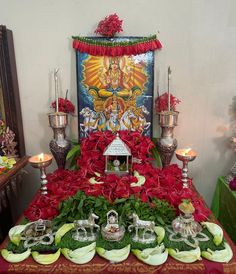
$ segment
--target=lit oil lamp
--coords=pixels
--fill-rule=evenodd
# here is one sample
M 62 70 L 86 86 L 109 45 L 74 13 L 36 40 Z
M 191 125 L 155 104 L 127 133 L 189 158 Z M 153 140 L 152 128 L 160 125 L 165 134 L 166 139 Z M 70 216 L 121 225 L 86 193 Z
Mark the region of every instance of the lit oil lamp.
M 188 149 L 180 149 L 176 150 L 175 154 L 178 159 L 183 162 L 182 174 L 182 178 L 183 186 L 184 188 L 188 188 L 188 162 L 193 161 L 196 157 L 197 155 L 196 151 L 195 151 L 190 148 Z
M 40 169 L 41 187 L 41 193 L 42 195 L 46 195 L 48 194 L 47 189 L 47 185 L 46 187 L 47 182 L 46 175 L 46 167 L 48 167 L 52 162 L 52 158 L 53 158 L 51 154 L 47 154 L 41 153 L 41 154 L 30 157 L 29 160 L 28 160 L 32 167 Z

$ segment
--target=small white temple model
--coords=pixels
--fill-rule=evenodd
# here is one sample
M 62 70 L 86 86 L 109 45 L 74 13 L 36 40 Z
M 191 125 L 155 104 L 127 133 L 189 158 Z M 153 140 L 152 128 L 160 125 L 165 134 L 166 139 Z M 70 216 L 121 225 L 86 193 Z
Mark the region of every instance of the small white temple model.
M 129 159 L 132 158 L 131 151 L 129 147 L 121 140 L 118 133 L 117 133 L 115 139 L 108 145 L 104 151 L 103 155 L 105 156 L 105 173 L 108 174 L 113 173 L 119 176 L 126 175 L 129 173 Z M 132 161 L 130 161 L 130 166 L 132 163 Z

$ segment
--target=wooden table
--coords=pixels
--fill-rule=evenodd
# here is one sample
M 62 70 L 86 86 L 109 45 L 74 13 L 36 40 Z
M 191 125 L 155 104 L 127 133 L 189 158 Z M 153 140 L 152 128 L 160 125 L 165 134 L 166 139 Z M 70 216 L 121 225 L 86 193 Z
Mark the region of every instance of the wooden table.
M 163 265 L 154 267 L 144 264 L 131 254 L 129 256 L 127 260 L 121 263 L 115 264 L 111 264 L 106 260 L 96 255 L 88 264 L 78 265 L 72 263 L 65 259 L 63 255 L 61 255 L 58 261 L 50 265 L 39 265 L 30 257 L 21 263 L 13 264 L 8 263 L 0 256 L 0 273 L 15 273 L 19 274 L 48 273 L 63 274 L 61 273 L 82 274 L 94 273 L 107 274 L 124 274 L 122 273 L 131 274 L 139 273 L 152 274 L 201 274 L 205 273 L 214 274 L 219 274 L 223 273 L 234 274 L 236 273 L 236 247 L 225 232 L 225 237 L 232 249 L 234 254 L 233 259 L 227 264 L 216 263 L 203 259 L 200 261 L 189 264 L 182 263 L 173 259 L 169 256 L 167 261 Z M 4 248 L 7 244 L 9 239 L 7 237 L 0 247 L 0 249 Z
M 38 273 L 51 273 L 60 274 L 64 273 L 79 274 L 90 273 L 113 274 L 124 273 L 129 274 L 142 273 L 149 274 L 147 273 L 170 274 L 203 274 L 201 273 L 218 274 L 225 273 L 232 274 L 236 274 L 236 248 L 226 234 L 226 238 L 230 244 L 234 254 L 233 259 L 227 264 L 216 263 L 203 259 L 200 261 L 190 264 L 185 264 L 173 259 L 169 256 L 167 261 L 163 265 L 154 267 L 144 264 L 138 260 L 131 253 L 127 260 L 121 263 L 115 264 L 111 264 L 106 260 L 96 255 L 88 264 L 78 265 L 72 263 L 65 259 L 63 255 L 61 255 L 58 261 L 50 265 L 40 265 L 33 261 L 31 257 L 20 263 L 14 264 L 9 264 L 0 257 L 0 273 L 16 273 L 21 274 Z M 1 248 L 7 244 L 7 239 L 1 247 Z
M 16 164 L 10 170 L 5 173 L 0 175 L 0 230 L 0 244 L 2 241 L 6 236 L 9 229 L 14 225 L 15 221 L 12 215 L 10 200 L 14 200 L 14 198 L 18 195 L 22 181 L 22 170 L 26 165 L 28 161 L 29 156 L 25 156 L 17 160 Z
M 141 262 L 134 256 L 130 254 L 127 260 L 121 263 L 116 264 L 112 264 L 97 255 L 88 264 L 80 265 L 74 264 L 66 259 L 61 255 L 58 261 L 50 265 L 39 265 L 30 257 L 21 263 L 13 264 L 8 263 L 0 257 L 0 273 L 16 273 L 20 274 L 41 273 L 51 273 L 60 274 L 64 273 L 79 274 L 91 273 L 112 274 L 131 274 L 139 273 L 152 274 L 156 273 L 161 274 L 203 274 L 201 273 L 218 274 L 225 273 L 232 274 L 236 274 L 236 247 L 224 231 L 224 236 L 232 248 L 234 255 L 233 259 L 227 264 L 216 263 L 203 259 L 200 261 L 189 264 L 182 263 L 173 259 L 169 256 L 167 261 L 163 265 L 154 267 L 145 264 Z M 3 248 L 7 245 L 9 239 L 6 239 L 0 247 L 0 249 Z

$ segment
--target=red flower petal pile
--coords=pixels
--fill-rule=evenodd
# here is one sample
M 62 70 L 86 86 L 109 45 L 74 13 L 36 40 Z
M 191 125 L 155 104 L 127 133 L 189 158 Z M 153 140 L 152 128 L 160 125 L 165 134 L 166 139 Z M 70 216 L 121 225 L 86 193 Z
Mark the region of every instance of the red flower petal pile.
M 131 175 L 120 177 L 113 174 L 106 175 L 104 172 L 105 166 L 103 151 L 115 137 L 110 131 L 94 132 L 89 137 L 82 140 L 81 147 L 81 156 L 78 160 L 80 171 L 58 170 L 48 176 L 48 196 L 42 196 L 38 194 L 25 212 L 25 216 L 32 221 L 39 219 L 51 219 L 55 217 L 59 214 L 59 203 L 73 195 L 80 189 L 90 196 L 103 196 L 111 202 L 118 198 L 127 198 L 133 195 L 140 198 L 144 202 L 148 202 L 149 198 L 156 197 L 160 199 L 164 199 L 177 208 L 183 199 L 187 199 L 191 200 L 195 208 L 195 217 L 196 221 L 203 221 L 209 216 L 210 210 L 205 206 L 202 198 L 191 188 L 183 188 L 181 180 L 181 169 L 176 165 L 171 165 L 162 169 L 154 168 L 151 163 L 150 152 L 154 145 L 148 137 L 144 136 L 137 132 L 119 131 L 120 138 L 130 147 L 133 156 L 141 160 L 141 163 L 137 163 L 133 164 L 133 170 L 136 170 L 141 175 L 145 176 L 146 180 L 142 186 L 134 187 L 130 185 L 137 182 L 137 178 Z M 95 180 L 104 183 L 98 184 L 90 184 L 89 179 L 95 176 Z M 102 175 L 98 176 L 94 172 L 98 172 Z M 192 183 L 190 179 L 190 187 Z

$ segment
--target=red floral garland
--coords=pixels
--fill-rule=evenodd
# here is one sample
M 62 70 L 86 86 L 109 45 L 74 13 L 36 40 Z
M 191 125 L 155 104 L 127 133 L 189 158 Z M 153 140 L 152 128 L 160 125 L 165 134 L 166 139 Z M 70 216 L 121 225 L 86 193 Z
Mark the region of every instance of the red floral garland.
M 103 196 L 111 202 L 118 198 L 127 198 L 133 195 L 140 198 L 143 202 L 148 202 L 149 198 L 156 197 L 160 199 L 164 199 L 177 208 L 180 203 L 183 199 L 190 199 L 195 207 L 194 217 L 198 221 L 206 220 L 210 213 L 209 209 L 205 207 L 203 200 L 191 187 L 192 183 L 190 179 L 190 188 L 183 188 L 181 180 L 181 169 L 176 165 L 171 165 L 163 169 L 154 168 L 150 161 L 150 151 L 154 146 L 150 139 L 137 132 L 120 131 L 120 137 L 130 148 L 133 156 L 141 160 L 143 162 L 133 164 L 133 170 L 139 171 L 139 174 L 145 176 L 146 180 L 142 186 L 132 187 L 131 184 L 137 182 L 137 178 L 131 175 L 120 177 L 113 174 L 108 175 L 104 174 L 105 163 L 104 161 L 103 152 L 106 147 L 115 137 L 109 130 L 104 132 L 99 132 L 91 133 L 89 137 L 82 140 L 81 149 L 81 157 L 77 160 L 80 167 L 80 171 L 58 170 L 48 176 L 48 196 L 41 196 L 39 192 L 34 200 L 25 212 L 25 216 L 32 221 L 39 219 L 51 219 L 55 217 L 59 214 L 59 203 L 73 195 L 79 190 L 84 191 L 87 195 L 94 196 Z M 104 182 L 103 184 L 90 184 L 89 179 L 95 175 L 95 171 L 102 175 L 96 178 L 97 181 Z
M 154 37 L 141 39 L 140 41 L 130 43 L 124 42 L 118 42 L 120 43 L 112 42 L 114 43 L 106 42 L 99 42 L 99 40 L 96 40 L 92 38 L 76 37 L 74 37 L 73 46 L 73 48 L 81 52 L 82 53 L 87 53 L 91 55 L 98 56 L 111 56 L 111 57 L 127 55 L 136 55 L 148 52 L 148 51 L 152 51 L 163 48 L 159 40 L 158 41 L 154 35 Z

